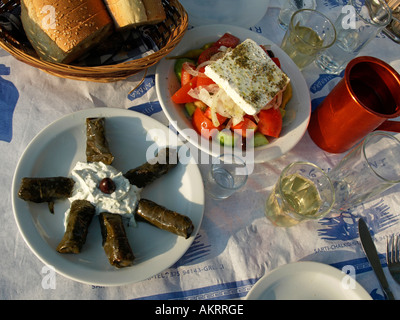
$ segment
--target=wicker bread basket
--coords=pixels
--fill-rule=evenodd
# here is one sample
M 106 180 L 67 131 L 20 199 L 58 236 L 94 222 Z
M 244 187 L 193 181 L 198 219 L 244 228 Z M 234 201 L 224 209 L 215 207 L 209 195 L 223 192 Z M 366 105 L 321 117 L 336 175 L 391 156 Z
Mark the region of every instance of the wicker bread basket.
M 64 78 L 98 82 L 108 82 L 119 81 L 146 69 L 159 62 L 161 59 L 172 51 L 180 41 L 185 33 L 188 25 L 188 14 L 178 0 L 162 0 L 167 18 L 162 22 L 150 28 L 151 32 L 150 36 L 160 49 L 156 52 L 143 58 L 138 59 L 116 64 L 109 65 L 88 67 L 71 64 L 65 64 L 48 62 L 40 59 L 27 41 L 19 41 L 10 33 L 4 28 L 0 27 L 0 47 L 7 51 L 17 59 L 27 64 L 40 69 L 50 74 Z M 0 13 L 10 12 L 20 7 L 20 0 L 0 0 Z

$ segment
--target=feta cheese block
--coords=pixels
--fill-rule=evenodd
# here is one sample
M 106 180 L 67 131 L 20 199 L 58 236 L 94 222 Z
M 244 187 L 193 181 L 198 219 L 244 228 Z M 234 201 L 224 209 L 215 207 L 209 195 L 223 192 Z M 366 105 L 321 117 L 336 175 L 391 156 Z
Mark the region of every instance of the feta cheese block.
M 224 57 L 205 67 L 205 74 L 210 78 L 231 97 L 234 102 L 245 112 L 250 115 L 255 115 L 270 103 L 280 92 L 284 90 L 290 81 L 289 77 L 281 70 L 261 47 L 253 40 L 247 39 L 230 52 L 226 53 Z

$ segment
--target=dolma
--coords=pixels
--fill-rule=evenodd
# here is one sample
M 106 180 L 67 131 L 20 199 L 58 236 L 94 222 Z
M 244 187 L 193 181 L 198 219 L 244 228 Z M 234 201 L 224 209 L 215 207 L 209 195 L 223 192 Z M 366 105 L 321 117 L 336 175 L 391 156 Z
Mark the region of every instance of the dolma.
M 130 170 L 126 173 L 124 175 L 130 182 L 133 185 L 137 186 L 138 188 L 142 188 L 148 185 L 167 173 L 172 169 L 177 166 L 177 153 L 175 149 L 165 148 L 160 151 L 156 158 L 152 159 L 151 161 L 147 162 L 136 168 Z
M 26 177 L 22 179 L 18 194 L 19 198 L 24 199 L 22 200 L 38 203 L 42 203 L 47 202 L 51 213 L 54 213 L 54 201 L 67 198 L 72 195 L 73 188 L 75 183 L 73 179 L 65 177 L 57 177 L 35 178 L 30 178 Z
M 109 148 L 108 142 L 105 135 L 105 118 L 86 118 L 86 136 L 87 140 L 86 147 L 86 156 L 87 162 L 102 162 L 105 164 L 109 165 L 114 161 L 114 157 L 110 151 Z
M 102 237 L 102 244 L 105 252 L 110 264 L 118 268 L 122 268 L 132 266 L 135 258 L 129 243 L 123 223 L 121 215 L 103 212 L 99 216 L 100 225 Z
M 194 226 L 190 218 L 179 213 L 170 210 L 150 200 L 145 199 L 141 199 L 138 204 L 137 212 L 136 213 L 139 221 L 141 220 L 149 223 L 159 228 L 173 233 L 188 239 L 191 235 L 194 229 Z
M 71 203 L 70 211 L 67 224 L 67 228 L 61 241 L 57 247 L 57 251 L 60 253 L 80 253 L 83 246 L 86 241 L 89 226 L 95 213 L 95 208 L 89 201 L 85 200 L 76 200 Z

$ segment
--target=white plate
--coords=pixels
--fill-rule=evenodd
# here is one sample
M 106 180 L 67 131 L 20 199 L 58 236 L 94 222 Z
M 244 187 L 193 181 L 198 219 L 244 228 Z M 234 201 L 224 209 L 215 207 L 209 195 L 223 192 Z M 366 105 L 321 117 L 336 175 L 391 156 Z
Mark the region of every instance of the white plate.
M 311 101 L 308 87 L 302 74 L 298 68 L 290 58 L 277 46 L 267 39 L 256 33 L 246 29 L 239 27 L 224 25 L 212 25 L 197 27 L 187 32 L 183 39 L 170 55 L 173 56 L 182 54 L 189 50 L 199 48 L 205 44 L 216 40 L 226 32 L 233 34 L 243 41 L 249 38 L 260 44 L 269 45 L 276 56 L 280 59 L 283 71 L 287 73 L 291 80 L 293 88 L 293 96 L 287 107 L 287 115 L 284 119 L 282 134 L 280 138 L 271 140 L 270 144 L 255 149 L 254 162 L 259 163 L 269 161 L 280 157 L 293 148 L 301 139 L 305 133 L 309 123 L 311 112 Z M 186 129 L 189 128 L 193 129 L 191 121 L 186 114 L 185 108 L 182 105 L 173 103 L 171 99 L 172 95 L 179 89 L 180 85 L 174 73 L 174 60 L 163 59 L 159 64 L 156 71 L 156 88 L 160 103 L 166 115 L 170 122 L 179 132 L 185 139 L 201 150 L 215 157 L 219 156 L 223 152 L 223 148 L 217 143 L 213 141 L 211 142 L 197 135 L 190 134 Z M 247 162 L 251 162 L 252 157 L 246 155 Z
M 170 130 L 155 120 L 134 111 L 112 108 L 96 108 L 70 114 L 51 124 L 37 135 L 24 152 L 17 166 L 12 187 L 12 200 L 15 218 L 20 231 L 29 247 L 43 263 L 53 266 L 58 273 L 77 281 L 94 285 L 108 286 L 119 285 L 140 281 L 159 273 L 174 264 L 189 248 L 201 224 L 204 208 L 204 190 L 200 172 L 192 157 L 188 165 L 180 163 L 170 172 L 143 190 L 142 197 L 152 200 L 171 209 L 186 215 L 192 219 L 195 229 L 191 237 L 186 239 L 140 222 L 136 228 L 130 227 L 126 229 L 131 246 L 136 258 L 134 266 L 118 270 L 109 264 L 103 249 L 99 224 L 96 216 L 91 223 L 87 240 L 80 254 L 67 255 L 56 252 L 56 248 L 64 233 L 63 221 L 65 212 L 69 206 L 69 200 L 56 202 L 54 216 L 49 211 L 46 204 L 29 203 L 19 199 L 17 195 L 21 179 L 25 177 L 37 177 L 68 176 L 77 161 L 86 161 L 85 150 L 86 146 L 85 119 L 89 117 L 106 117 L 106 134 L 111 150 L 115 157 L 113 166 L 124 172 L 146 162 L 146 151 L 150 146 L 154 147 L 154 138 L 149 140 L 146 136 L 149 129 L 156 129 L 168 135 Z M 157 145 L 164 146 L 160 141 Z M 172 141 L 169 145 L 174 146 Z
M 348 275 L 333 267 L 325 264 L 314 262 L 298 262 L 285 265 L 274 270 L 262 277 L 253 287 L 246 297 L 247 300 L 372 300 L 371 296 L 367 293 L 365 289 L 352 279 L 345 279 Z M 349 286 L 354 283 L 354 287 Z

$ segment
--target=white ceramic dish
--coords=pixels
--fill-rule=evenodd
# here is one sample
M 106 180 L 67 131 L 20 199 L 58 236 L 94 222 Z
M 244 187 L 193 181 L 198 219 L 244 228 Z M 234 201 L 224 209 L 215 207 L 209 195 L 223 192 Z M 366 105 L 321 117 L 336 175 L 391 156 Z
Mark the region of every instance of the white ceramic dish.
M 255 284 L 246 297 L 247 300 L 372 300 L 371 296 L 367 293 L 365 289 L 355 282 L 355 287 L 345 287 L 350 283 L 347 281 L 343 281 L 347 275 L 334 267 L 320 263 L 314 262 L 298 262 L 285 265 L 274 270 L 264 276 Z
M 246 29 L 238 27 L 225 25 L 211 25 L 205 26 L 197 27 L 187 32 L 181 42 L 170 55 L 173 56 L 185 53 L 189 50 L 202 47 L 204 44 L 215 41 L 225 33 L 228 32 L 238 37 L 243 41 L 250 38 L 260 44 L 271 45 L 271 49 L 274 53 L 281 61 L 282 69 L 287 73 L 291 80 L 293 88 L 293 96 L 287 107 L 287 114 L 284 120 L 281 137 L 277 139 L 272 139 L 268 145 L 254 149 L 254 162 L 259 163 L 269 161 L 280 157 L 293 148 L 301 139 L 305 133 L 309 123 L 311 112 L 311 101 L 308 87 L 302 74 L 298 68 L 290 58 L 276 45 L 269 40 L 256 33 Z M 171 123 L 185 139 L 198 148 L 212 156 L 217 157 L 223 152 L 223 148 L 216 141 L 209 141 L 197 135 L 189 134 L 187 128 L 194 129 L 189 119 L 183 106 L 172 102 L 171 96 L 179 89 L 180 85 L 174 73 L 174 60 L 163 59 L 159 64 L 156 71 L 156 88 L 159 99 L 164 112 Z M 253 156 L 246 156 L 247 161 L 252 160 Z
M 142 191 L 142 196 L 168 208 L 189 216 L 193 222 L 196 229 L 188 240 L 144 223 L 138 223 L 137 227 L 125 228 L 136 259 L 134 266 L 118 270 L 109 264 L 103 249 L 100 229 L 97 217 L 91 223 L 87 240 L 80 254 L 62 255 L 55 250 L 64 233 L 64 214 L 69 206 L 69 200 L 55 202 L 55 215 L 50 214 L 46 204 L 38 204 L 26 202 L 17 197 L 20 182 L 23 177 L 38 177 L 67 176 L 77 161 L 86 161 L 85 150 L 86 146 L 85 119 L 89 117 L 106 117 L 106 134 L 111 150 L 115 157 L 113 166 L 124 172 L 146 162 L 146 150 L 151 146 L 155 147 L 154 142 L 157 136 L 150 138 L 146 135 L 151 128 L 167 135 L 170 130 L 155 120 L 134 111 L 112 108 L 96 108 L 82 111 L 68 115 L 53 123 L 39 133 L 26 148 L 17 166 L 12 187 L 12 200 L 15 218 L 20 231 L 29 247 L 44 264 L 53 266 L 58 273 L 77 281 L 94 285 L 109 286 L 121 285 L 140 281 L 159 273 L 174 264 L 187 251 L 194 239 L 202 221 L 204 206 L 204 189 L 200 172 L 192 157 L 188 164 L 179 163 L 177 167 Z M 156 144 L 162 146 L 168 145 L 173 146 L 172 142 L 163 145 L 160 141 Z

